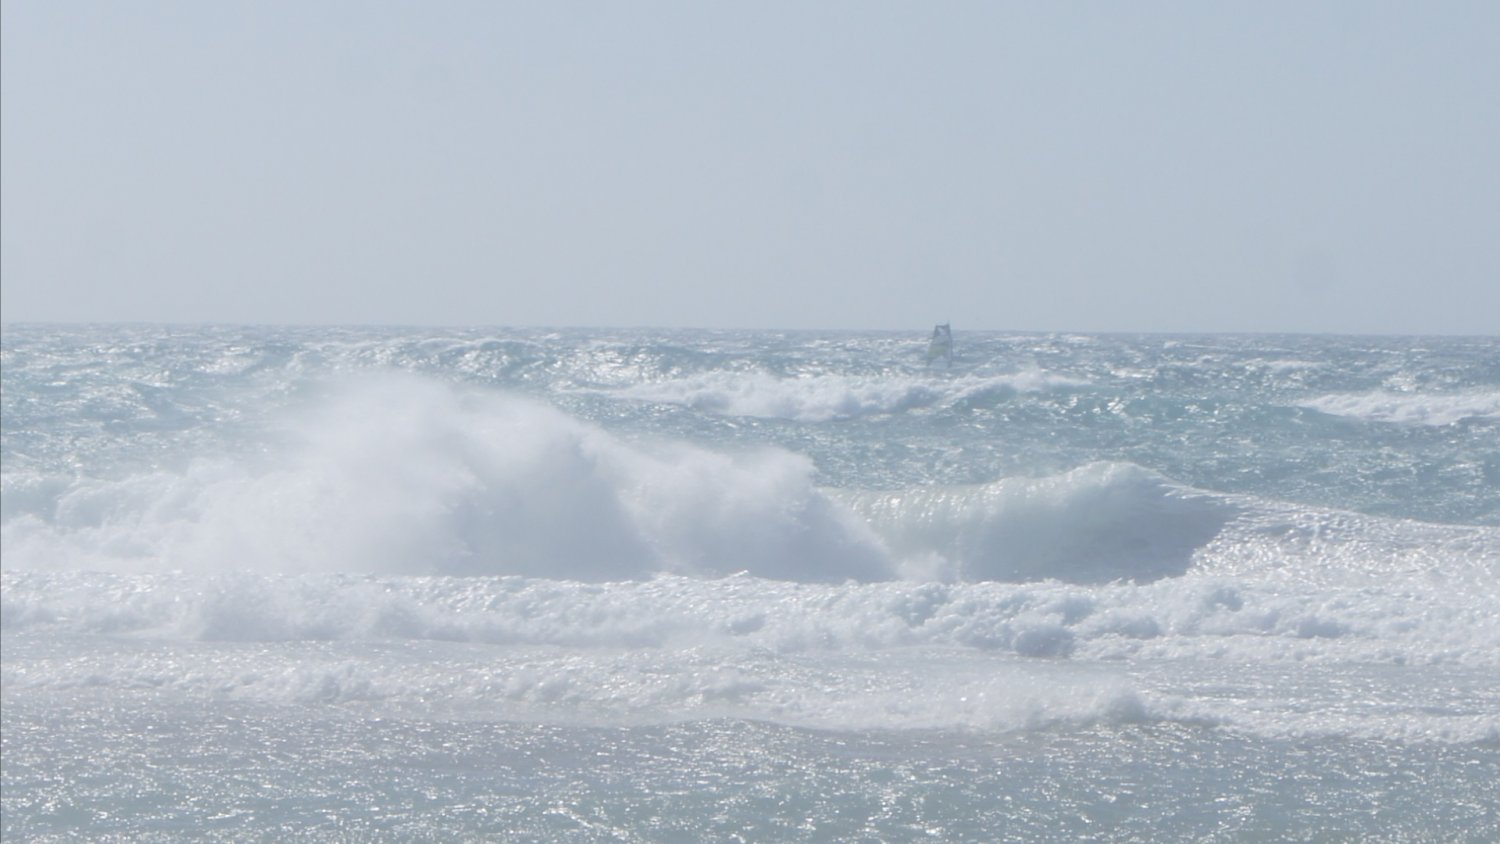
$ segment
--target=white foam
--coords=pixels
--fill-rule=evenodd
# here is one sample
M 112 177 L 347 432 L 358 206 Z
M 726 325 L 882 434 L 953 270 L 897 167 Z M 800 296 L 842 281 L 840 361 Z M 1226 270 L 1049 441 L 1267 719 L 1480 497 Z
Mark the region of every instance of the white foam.
M 1445 426 L 1472 419 L 1500 420 L 1500 391 L 1475 390 L 1466 392 L 1445 394 L 1379 391 L 1355 394 L 1334 394 L 1304 401 L 1298 405 L 1331 415 L 1371 421 L 1430 426 Z
M 1140 584 L 889 583 L 826 585 L 743 577 L 710 580 L 674 576 L 608 584 L 520 578 L 426 578 L 337 575 L 113 575 L 77 572 L 7 572 L 0 615 L 7 631 L 53 631 L 197 641 L 401 640 L 583 648 L 676 648 L 733 644 L 780 653 L 847 653 L 915 647 L 941 647 L 1046 659 L 1202 659 L 1301 663 L 1352 660 L 1398 664 L 1500 665 L 1500 632 L 1489 596 L 1417 580 L 1390 583 L 1383 588 L 1299 585 L 1198 575 Z
M 61 493 L 47 484 L 15 479 L 28 504 L 7 515 L 1 536 L 8 567 L 166 571 L 348 571 L 419 574 L 518 574 L 592 580 L 640 577 L 659 570 L 719 575 L 744 570 L 792 580 L 888 577 L 883 554 L 867 528 L 814 487 L 810 460 L 778 449 L 729 456 L 681 444 L 633 445 L 543 405 L 412 377 L 388 376 L 357 381 L 290 426 L 287 445 L 254 461 L 197 460 L 185 472 L 157 471 L 115 480 L 76 479 Z M 50 511 L 38 497 L 55 497 Z
M 1327 364 L 1321 362 L 1298 359 L 1268 358 L 1257 358 L 1246 361 L 1244 366 L 1249 369 L 1261 369 L 1278 374 L 1325 369 Z
M 560 653 L 541 649 L 471 650 L 455 647 L 366 648 L 336 645 L 317 649 L 255 651 L 216 649 L 213 659 L 195 659 L 180 652 L 147 648 L 128 653 L 91 653 L 68 659 L 7 662 L 3 676 L 7 693 L 85 690 L 98 694 L 130 693 L 180 699 L 245 701 L 286 706 L 337 706 L 385 713 L 411 711 L 423 717 L 483 717 L 559 723 L 664 722 L 722 717 L 749 718 L 824 729 L 928 729 L 963 728 L 1006 731 L 1139 721 L 1148 718 L 1141 694 L 1117 670 L 1061 664 L 983 661 L 940 651 L 913 651 L 885 655 L 878 661 L 860 657 L 813 660 L 771 653 L 707 647 L 668 651 L 647 649 Z
M 1500 638 L 1491 612 L 1462 596 L 1335 590 L 1298 590 L 1191 576 L 1148 584 L 800 584 L 743 577 L 716 580 L 670 577 L 635 583 L 597 584 L 516 578 L 380 578 L 320 575 L 202 576 L 4 573 L 5 694 L 71 690 L 303 706 L 374 707 L 373 711 L 586 723 L 735 717 L 823 728 L 1030 730 L 1153 721 L 1209 725 L 1270 737 L 1345 736 L 1406 741 L 1493 742 L 1497 735 L 1494 672 L 1500 665 Z
M 819 422 L 901 412 L 950 404 L 988 394 L 1008 392 L 1032 393 L 1088 383 L 1071 377 L 1038 371 L 1028 371 L 1000 376 L 964 376 L 949 378 L 934 376 L 878 376 L 814 375 L 799 377 L 780 377 L 765 373 L 714 372 L 682 379 L 643 384 L 619 391 L 618 395 L 641 400 L 676 404 L 719 415 L 786 419 L 802 422 Z

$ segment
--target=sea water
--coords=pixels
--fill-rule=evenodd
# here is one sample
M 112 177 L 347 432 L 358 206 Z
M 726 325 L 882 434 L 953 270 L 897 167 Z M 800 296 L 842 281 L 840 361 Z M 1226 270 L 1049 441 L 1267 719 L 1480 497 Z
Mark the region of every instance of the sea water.
M 1492 337 L 1114 336 L 956 332 L 954 362 L 927 362 L 925 332 L 873 333 L 8 325 L 3 331 L 3 837 L 7 840 L 514 840 L 647 841 L 1500 840 L 1500 339 Z

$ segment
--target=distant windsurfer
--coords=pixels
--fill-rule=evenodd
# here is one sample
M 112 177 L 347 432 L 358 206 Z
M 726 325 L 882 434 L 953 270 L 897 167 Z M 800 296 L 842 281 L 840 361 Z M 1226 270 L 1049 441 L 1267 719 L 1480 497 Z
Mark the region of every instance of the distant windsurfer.
M 951 366 L 953 359 L 952 337 L 950 323 L 935 325 L 930 342 L 927 357 L 929 363 L 940 358 L 944 360 L 945 364 Z

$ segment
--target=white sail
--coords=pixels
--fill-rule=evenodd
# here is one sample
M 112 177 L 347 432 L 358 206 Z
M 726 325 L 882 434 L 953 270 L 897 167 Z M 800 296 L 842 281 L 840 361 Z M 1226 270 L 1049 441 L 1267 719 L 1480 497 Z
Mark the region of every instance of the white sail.
M 927 355 L 928 363 L 941 359 L 950 366 L 953 359 L 953 346 L 951 328 L 949 323 L 935 325 L 930 341 Z

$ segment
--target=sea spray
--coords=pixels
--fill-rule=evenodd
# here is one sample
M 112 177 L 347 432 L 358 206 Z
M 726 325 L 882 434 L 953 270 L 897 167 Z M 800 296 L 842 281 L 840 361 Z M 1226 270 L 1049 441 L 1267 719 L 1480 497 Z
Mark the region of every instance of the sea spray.
M 329 397 L 281 424 L 293 433 L 281 447 L 246 460 L 194 460 L 183 473 L 157 470 L 116 479 L 78 479 L 56 494 L 50 514 L 37 504 L 5 523 L 7 553 L 23 568 L 60 566 L 134 570 L 355 571 L 416 574 L 514 574 L 590 580 L 631 579 L 662 570 L 710 575 L 745 571 L 794 580 L 876 579 L 888 576 L 885 557 L 867 528 L 813 485 L 813 465 L 804 457 L 773 448 L 730 454 L 679 443 L 633 444 L 534 401 L 410 376 L 366 376 L 335 388 Z

